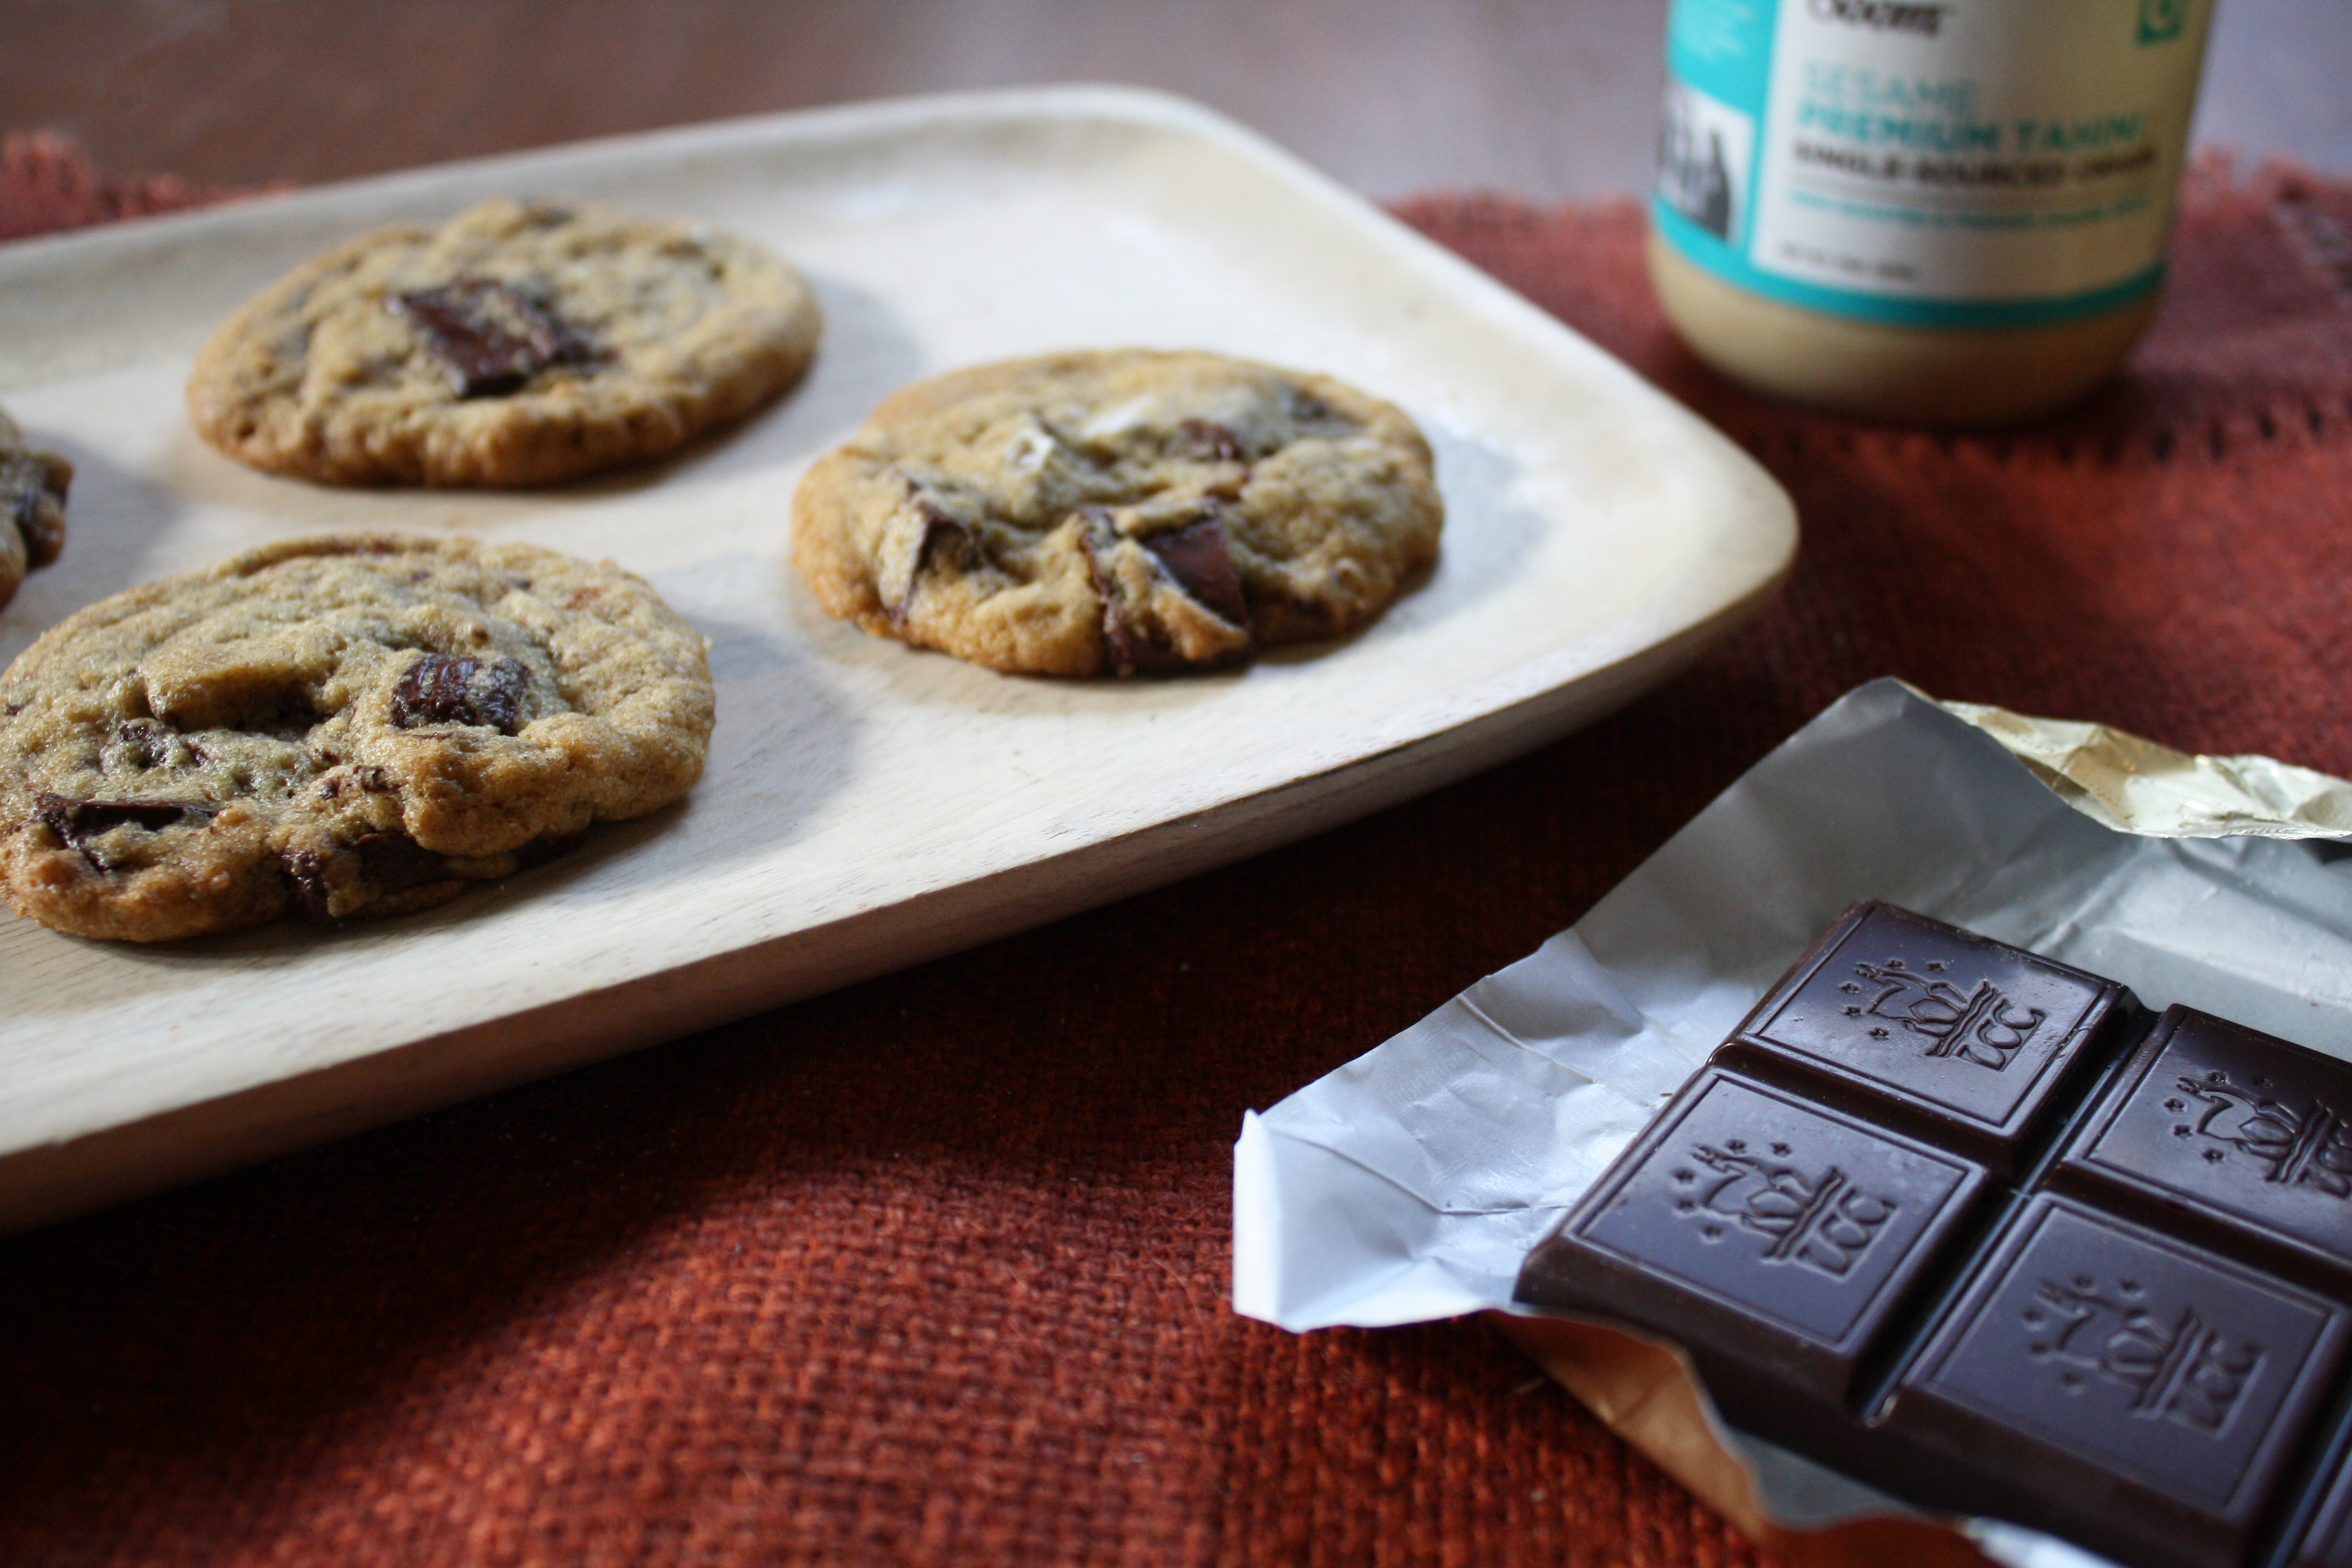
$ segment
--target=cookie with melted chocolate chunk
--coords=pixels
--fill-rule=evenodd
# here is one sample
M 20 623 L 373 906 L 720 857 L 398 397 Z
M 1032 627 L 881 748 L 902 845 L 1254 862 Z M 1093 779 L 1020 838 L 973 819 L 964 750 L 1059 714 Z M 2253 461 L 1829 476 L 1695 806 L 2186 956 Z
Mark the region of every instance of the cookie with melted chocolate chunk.
M 1402 410 L 1333 379 L 1202 353 L 1128 350 L 1066 353 L 971 368 L 908 387 L 881 404 L 852 441 L 814 465 L 793 499 L 793 555 L 824 610 L 876 633 L 1009 672 L 1076 676 L 1204 668 L 1243 661 L 1263 647 L 1337 637 L 1369 623 L 1435 557 L 1444 514 L 1428 444 Z
M 79 936 L 163 941 L 298 915 L 330 922 L 406 912 L 454 899 L 468 880 L 504 877 L 572 846 L 593 823 L 641 816 L 681 797 L 701 774 L 715 703 L 703 640 L 642 581 L 616 568 L 523 545 L 361 534 L 286 542 L 106 599 L 50 629 L 0 676 L 0 895 L 18 912 Z
M 64 508 L 74 470 L 70 462 L 54 454 L 33 450 L 26 444 L 20 429 L 5 413 L 0 413 L 0 607 L 11 601 L 27 572 L 52 563 L 61 552 L 66 536 Z
M 197 431 L 218 448 L 259 468 L 335 483 L 517 486 L 548 483 L 668 453 L 702 431 L 743 416 L 798 380 L 813 355 L 822 320 L 814 296 L 791 267 L 744 239 L 593 205 L 564 206 L 494 199 L 435 227 L 390 227 L 359 237 L 299 267 L 234 313 L 200 353 L 187 390 Z

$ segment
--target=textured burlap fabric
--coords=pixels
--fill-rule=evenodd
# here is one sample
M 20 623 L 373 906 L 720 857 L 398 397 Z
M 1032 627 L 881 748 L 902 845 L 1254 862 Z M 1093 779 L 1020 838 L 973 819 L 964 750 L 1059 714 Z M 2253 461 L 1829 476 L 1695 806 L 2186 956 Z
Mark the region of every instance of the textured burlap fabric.
M 73 141 L 52 132 L 34 132 L 0 135 L 0 240 L 34 236 L 129 217 L 170 212 L 234 198 L 239 193 L 196 186 L 172 175 L 110 177 L 97 172 Z
M 1780 410 L 1722 385 L 1672 344 L 1641 281 L 1630 204 L 1541 212 L 1498 199 L 1429 198 L 1403 216 L 1628 358 L 1753 449 L 1795 492 L 1807 534 L 1794 581 L 1775 608 L 1677 681 L 1581 734 L 1460 785 L 1283 851 L 994 945 L 611 1064 L 0 1245 L 0 1563 L 1152 1563 L 1732 1564 L 1750 1550 L 1476 1322 L 1292 1338 L 1226 1308 L 1230 1148 L 1240 1117 L 1348 1059 L 1570 921 L 1742 770 L 1845 689 L 1889 672 L 1949 696 L 2116 723 L 2190 749 L 2260 752 L 2352 773 L 2344 655 L 2352 626 L 2352 190 L 2276 169 L 2238 183 L 2210 164 L 2195 179 L 2166 311 L 2126 381 L 2079 412 L 2011 433 L 1943 437 Z

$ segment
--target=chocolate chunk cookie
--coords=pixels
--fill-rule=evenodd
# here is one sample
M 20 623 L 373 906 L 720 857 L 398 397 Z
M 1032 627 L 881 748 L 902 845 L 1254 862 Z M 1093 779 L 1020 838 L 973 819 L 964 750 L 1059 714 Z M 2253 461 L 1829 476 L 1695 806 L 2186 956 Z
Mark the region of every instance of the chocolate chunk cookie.
M 455 898 L 467 879 L 501 878 L 571 846 L 593 822 L 637 816 L 680 798 L 701 774 L 715 700 L 702 638 L 632 574 L 528 545 L 356 534 L 286 542 L 246 552 L 214 569 L 142 585 L 83 610 L 46 633 L 0 677 L 0 889 L 16 911 L 77 935 L 152 942 L 255 924 L 292 912 L 325 921 L 409 912 Z
M 189 411 L 199 434 L 222 451 L 260 468 L 334 483 L 515 486 L 544 484 L 670 452 L 701 431 L 744 416 L 798 380 L 813 356 L 822 320 L 814 296 L 793 268 L 761 247 L 736 237 L 592 205 L 565 206 L 494 199 L 433 228 L 391 227 L 361 236 L 299 267 L 234 313 L 200 353 L 187 390 Z
M 1370 621 L 1435 554 L 1444 515 L 1427 442 L 1401 410 L 1333 379 L 1204 353 L 1132 350 L 1058 354 L 968 369 L 908 387 L 883 402 L 856 437 L 809 470 L 793 503 L 793 556 L 825 611 L 877 633 L 1010 672 L 1080 676 L 1223 666 L 1269 645 L 1337 637 Z
M 18 426 L 0 412 L 0 606 L 5 606 L 18 590 L 27 571 L 52 563 L 61 552 L 66 536 L 64 508 L 74 470 L 70 463 L 57 455 L 28 449 Z

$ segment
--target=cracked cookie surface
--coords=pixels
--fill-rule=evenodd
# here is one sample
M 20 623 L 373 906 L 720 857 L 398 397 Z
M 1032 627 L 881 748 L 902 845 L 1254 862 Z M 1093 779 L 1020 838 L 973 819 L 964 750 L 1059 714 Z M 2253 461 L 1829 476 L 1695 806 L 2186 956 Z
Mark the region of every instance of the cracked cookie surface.
M 907 387 L 883 402 L 852 440 L 812 467 L 793 498 L 792 554 L 823 609 L 869 631 L 1010 672 L 1081 676 L 1213 667 L 1240 661 L 1264 647 L 1338 637 L 1368 624 L 1435 554 L 1444 516 L 1429 447 L 1408 416 L 1335 379 L 1202 353 L 1125 350 L 1063 353 L 963 370 Z
M 17 912 L 81 936 L 157 942 L 254 924 L 293 914 L 328 921 L 407 912 L 454 899 L 467 880 L 499 878 L 567 849 L 593 823 L 643 816 L 683 796 L 702 773 L 715 702 L 703 639 L 642 581 L 617 568 L 528 546 L 373 534 L 292 540 L 246 552 L 211 570 L 147 584 L 85 609 L 44 634 L 0 679 L 0 893 Z
M 5 606 L 15 595 L 27 572 L 52 563 L 62 552 L 66 537 L 65 505 L 74 470 L 70 462 L 52 453 L 32 450 L 26 443 L 20 429 L 5 413 L 0 413 L 0 606 Z
M 608 207 L 488 200 L 433 228 L 403 226 L 363 234 L 299 266 L 231 314 L 198 355 L 186 393 L 195 429 L 221 451 L 262 469 L 334 483 L 512 486 L 544 484 L 669 453 L 702 431 L 742 417 L 799 379 L 813 356 L 822 321 L 814 293 L 788 265 L 755 243 L 688 225 L 647 220 Z

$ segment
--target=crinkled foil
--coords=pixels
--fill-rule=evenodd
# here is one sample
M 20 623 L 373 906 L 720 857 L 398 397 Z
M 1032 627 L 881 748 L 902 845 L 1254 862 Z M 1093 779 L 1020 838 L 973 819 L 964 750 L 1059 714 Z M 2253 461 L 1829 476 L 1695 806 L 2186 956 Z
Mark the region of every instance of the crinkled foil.
M 1842 1476 L 1722 1426 L 1677 1352 L 1611 1329 L 1523 1314 L 1509 1300 L 1519 1261 L 1811 942 L 1854 898 L 1877 897 L 2126 982 L 2152 1007 L 2185 1002 L 2352 1060 L 2352 784 L 2263 757 L 2191 757 L 2105 727 L 1935 700 L 1885 679 L 1851 692 L 1750 770 L 1567 932 L 1244 1125 L 1235 1151 L 1234 1303 L 1238 1311 L 1297 1331 L 1340 1324 L 1376 1326 L 1485 1311 L 1615 1429 L 1752 1535 L 1796 1562 L 1822 1564 L 1996 1561 L 2011 1568 L 2073 1568 L 2100 1561 L 2061 1542 L 1994 1521 L 1931 1521 Z
M 2114 830 L 2160 837 L 2263 837 L 2279 838 L 2341 837 L 2352 834 L 2352 783 L 2259 755 L 2215 756 L 2178 752 L 2107 726 L 2087 722 L 2027 718 L 1983 705 L 1948 701 L 1938 704 L 1998 740 L 2032 774 L 2073 807 Z

